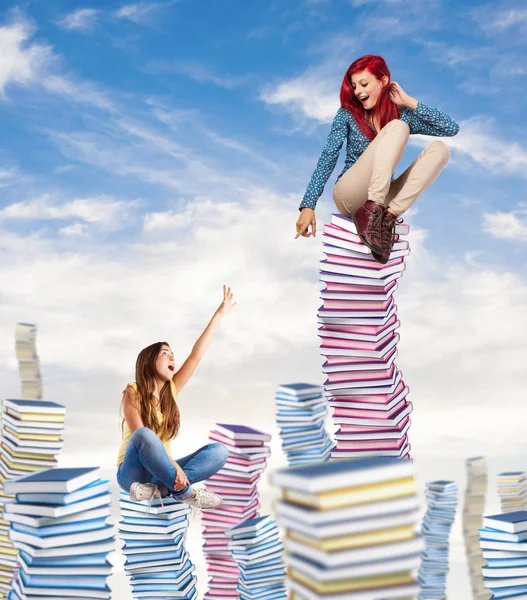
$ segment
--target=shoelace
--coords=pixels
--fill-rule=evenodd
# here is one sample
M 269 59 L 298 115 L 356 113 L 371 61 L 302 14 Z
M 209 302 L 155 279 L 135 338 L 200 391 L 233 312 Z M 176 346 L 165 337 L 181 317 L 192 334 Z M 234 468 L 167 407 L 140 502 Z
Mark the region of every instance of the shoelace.
M 388 240 L 384 237 L 384 242 L 383 247 L 390 250 L 393 246 L 395 235 L 395 228 L 397 224 L 403 223 L 403 218 L 390 218 L 389 220 L 383 215 L 382 224 L 386 221 L 391 230 L 390 233 L 390 239 Z
M 146 512 L 147 514 L 150 513 L 153 501 L 156 498 L 160 499 L 161 506 L 164 507 L 163 499 L 162 499 L 160 491 L 157 485 L 156 485 L 154 489 L 153 493 L 149 501 L 148 508 Z
M 376 216 L 371 225 L 371 237 L 376 237 L 379 241 L 381 238 L 383 218 L 383 211 L 379 210 Z

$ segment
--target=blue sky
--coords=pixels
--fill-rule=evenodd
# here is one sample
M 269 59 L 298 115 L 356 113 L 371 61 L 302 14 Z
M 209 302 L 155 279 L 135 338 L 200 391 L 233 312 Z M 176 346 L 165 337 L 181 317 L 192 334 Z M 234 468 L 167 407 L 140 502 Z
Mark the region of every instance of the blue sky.
M 451 258 L 468 251 L 485 251 L 485 261 L 522 267 L 524 247 L 517 239 L 503 241 L 498 212 L 508 213 L 525 240 L 525 217 L 520 206 L 527 158 L 522 127 L 526 75 L 521 56 L 526 47 L 520 38 L 526 27 L 525 10 L 509 2 L 497 7 L 486 3 L 379 1 L 332 2 L 326 1 L 268 3 L 162 2 L 120 3 L 30 2 L 3 12 L 4 28 L 17 24 L 25 29 L 17 45 L 30 73 L 3 75 L 1 124 L 4 135 L 2 162 L 13 177 L 3 177 L 5 206 L 43 192 L 62 198 L 103 196 L 118 197 L 122 203 L 140 200 L 142 211 L 178 206 L 206 188 L 210 176 L 218 192 L 235 202 L 244 202 L 235 179 L 242 178 L 276 192 L 301 196 L 320 152 L 336 105 L 342 72 L 353 59 L 364 53 L 381 53 L 387 60 L 394 77 L 411 96 L 438 107 L 465 125 L 448 169 L 416 207 L 415 223 L 428 229 L 430 249 Z M 160 136 L 171 148 L 148 142 L 148 163 L 158 165 L 171 181 L 93 157 L 90 152 L 125 154 L 144 144 L 129 128 L 134 126 Z M 45 228 L 50 236 L 76 219 L 41 221 L 2 218 L 4 225 L 17 232 Z M 185 186 L 182 170 L 199 179 L 197 162 L 206 166 L 207 174 L 192 187 Z M 319 205 L 321 214 L 332 210 L 331 191 L 338 166 Z M 408 150 L 401 169 L 417 155 L 417 147 Z M 295 197 L 289 205 L 293 222 L 297 201 Z M 117 240 L 129 227 L 111 235 Z
M 158 339 L 168 339 L 181 363 L 221 299 L 221 284 L 232 285 L 238 304 L 222 325 L 200 367 L 179 400 L 184 424 L 176 445 L 189 451 L 217 420 L 247 423 L 274 432 L 273 394 L 279 384 L 292 381 L 322 382 L 316 325 L 320 239 L 293 240 L 298 205 L 322 149 L 335 111 L 342 74 L 354 59 L 366 53 L 381 53 L 405 92 L 448 113 L 461 124 L 461 134 L 446 141 L 453 151 L 447 168 L 407 216 L 412 252 L 396 298 L 402 325 L 398 364 L 410 388 L 415 417 L 410 434 L 414 456 L 432 460 L 434 477 L 448 478 L 441 465 L 446 454 L 459 472 L 465 456 L 481 454 L 501 458 L 500 468 L 516 467 L 508 459 L 524 455 L 527 305 L 527 207 L 525 196 L 527 149 L 525 124 L 527 11 L 519 1 L 502 3 L 411 0 L 283 0 L 273 3 L 240 1 L 72 2 L 35 0 L 3 3 L 0 15 L 0 371 L 3 397 L 17 397 L 20 388 L 12 346 L 16 321 L 36 322 L 46 398 L 66 403 L 68 414 L 65 459 L 81 465 L 90 460 L 112 469 L 119 440 L 118 411 L 122 389 L 131 378 L 138 350 Z M 316 208 L 319 230 L 334 209 L 330 193 L 342 159 Z M 414 136 L 399 168 L 405 168 L 429 140 Z M 467 585 L 457 556 L 460 578 L 452 589 Z

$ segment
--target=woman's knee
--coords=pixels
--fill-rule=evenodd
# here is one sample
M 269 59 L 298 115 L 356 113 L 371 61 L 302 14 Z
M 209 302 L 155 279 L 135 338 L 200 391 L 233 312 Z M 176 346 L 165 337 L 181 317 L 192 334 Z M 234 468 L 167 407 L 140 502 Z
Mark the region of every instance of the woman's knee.
M 146 427 L 140 427 L 132 433 L 130 438 L 130 442 L 137 446 L 141 445 L 142 446 L 155 443 L 159 439 L 154 432 L 150 429 Z
M 399 119 L 393 119 L 386 124 L 383 129 L 389 131 L 399 131 L 408 137 L 410 134 L 410 130 L 409 126 L 406 122 Z
M 213 453 L 213 457 L 219 466 L 218 468 L 220 468 L 224 465 L 227 460 L 229 452 L 227 446 L 221 443 L 216 442 L 209 445 Z
M 450 155 L 450 149 L 443 141 L 437 140 L 428 145 L 427 151 L 432 152 L 438 156 L 441 161 L 445 164 L 448 162 Z

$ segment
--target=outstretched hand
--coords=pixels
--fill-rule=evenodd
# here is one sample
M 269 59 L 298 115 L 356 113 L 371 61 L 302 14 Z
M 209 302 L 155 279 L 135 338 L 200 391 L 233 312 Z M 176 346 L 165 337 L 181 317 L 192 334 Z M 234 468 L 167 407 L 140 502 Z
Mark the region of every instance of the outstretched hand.
M 228 314 L 233 307 L 236 306 L 237 302 L 233 302 L 233 294 L 230 287 L 223 285 L 223 300 L 216 312 L 222 317 Z
M 316 238 L 316 219 L 314 210 L 305 206 L 301 211 L 296 223 L 296 230 L 297 232 L 295 238 L 296 239 L 301 236 L 304 237 L 309 237 L 312 235 Z M 311 227 L 311 231 L 309 231 L 309 227 Z

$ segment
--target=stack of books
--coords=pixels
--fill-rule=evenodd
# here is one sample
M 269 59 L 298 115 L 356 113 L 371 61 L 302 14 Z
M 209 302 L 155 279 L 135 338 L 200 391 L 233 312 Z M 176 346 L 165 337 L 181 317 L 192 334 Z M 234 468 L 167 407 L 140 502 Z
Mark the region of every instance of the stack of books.
M 270 435 L 247 426 L 218 423 L 209 435 L 209 442 L 220 442 L 226 445 L 229 451 L 228 458 L 223 468 L 205 482 L 207 489 L 220 495 L 224 503 L 217 509 L 209 511 L 204 509 L 202 519 L 204 544 L 203 548 L 209 577 L 208 590 L 204 596 L 205 600 L 225 600 L 239 598 L 237 588 L 240 573 L 228 547 L 227 530 L 243 521 L 257 517 L 260 506 L 257 485 L 266 466 L 267 459 L 270 455 L 270 449 L 266 442 L 272 441 Z
M 389 263 L 382 265 L 374 259 L 369 248 L 360 241 L 353 221 L 339 214 L 332 214 L 331 224 L 326 224 L 322 238 L 326 259 L 320 262 L 320 279 L 326 284 L 321 293 L 322 304 L 318 310 L 319 334 L 321 341 L 321 353 L 326 359 L 322 369 L 327 378 L 324 385 L 330 404 L 334 410 L 333 420 L 338 429 L 335 435 L 336 445 L 331 454 L 331 458 L 347 458 L 372 456 L 409 457 L 408 431 L 412 406 L 407 399 L 409 390 L 396 366 L 399 321 L 394 296 L 398 281 L 405 268 L 405 258 L 409 253 L 409 243 L 399 238 L 410 231 L 408 226 L 400 223 L 396 227 L 396 239 Z
M 263 516 L 247 520 L 227 530 L 226 535 L 229 539 L 228 546 L 232 554 L 233 559 L 238 565 L 240 572 L 238 587 L 239 597 L 245 600 L 274 598 L 272 599 L 286 598 L 285 573 L 285 566 L 283 560 L 283 549 L 277 524 L 270 516 Z
M 42 398 L 42 382 L 39 359 L 37 354 L 36 345 L 36 335 L 37 329 L 35 325 L 26 323 L 17 323 L 15 333 L 15 349 L 19 367 L 19 371 L 22 385 L 22 398 L 38 399 Z
M 425 494 L 428 507 L 422 525 L 422 533 L 425 543 L 419 575 L 421 587 L 418 599 L 423 600 L 429 598 L 446 598 L 446 588 L 449 559 L 449 538 L 453 523 L 455 519 L 458 500 L 458 488 L 456 483 L 451 481 L 434 481 L 427 484 Z
M 484 527 L 480 529 L 480 543 L 486 563 L 482 568 L 483 579 L 486 590 L 492 592 L 492 598 L 511 598 L 511 600 L 519 600 L 527 597 L 527 511 L 522 510 L 513 512 L 499 514 L 485 517 L 483 521 Z
M 10 538 L 19 552 L 20 568 L 13 582 L 10 600 L 42 599 L 59 597 L 109 600 L 112 594 L 106 582 L 113 568 L 107 557 L 114 547 L 114 530 L 109 522 L 111 499 L 108 481 L 99 479 L 99 468 L 50 469 L 5 483 L 5 492 L 16 496 L 16 501 L 6 505 L 6 518 L 10 523 Z
M 482 600 L 490 597 L 490 593 L 485 588 L 481 574 L 481 569 L 485 562 L 483 558 L 479 542 L 479 529 L 482 527 L 488 481 L 487 472 L 487 465 L 485 457 L 480 456 L 466 459 L 467 478 L 464 501 L 464 505 L 462 522 L 464 542 L 473 597 Z
M 9 524 L 5 517 L 8 504 L 14 500 L 6 490 L 7 481 L 53 467 L 57 465 L 57 456 L 63 445 L 65 407 L 56 403 L 39 400 L 17 399 L 7 399 L 2 401 L 2 428 L 0 450 L 0 593 L 6 594 L 11 586 L 11 581 L 17 569 L 16 557 L 17 553 L 8 536 Z
M 334 444 L 325 426 L 325 421 L 327 417 L 327 403 L 323 395 L 323 387 L 306 383 L 281 384 L 275 396 L 276 406 L 276 420 L 280 435 L 283 450 L 290 466 L 324 461 L 328 459 Z
M 153 598 L 158 597 L 191 600 L 197 597 L 196 580 L 194 573 L 195 568 L 184 545 L 185 535 L 189 525 L 188 516 L 191 510 L 190 506 L 171 497 L 153 500 L 151 504 L 134 502 L 126 491 L 120 493 L 120 518 L 119 529 L 120 537 L 124 544 L 122 550 L 126 557 L 125 572 L 130 577 L 133 598 Z
M 503 513 L 519 511 L 526 507 L 527 501 L 527 480 L 525 472 L 504 472 L 497 475 L 498 492 L 501 503 L 501 509 Z
M 420 589 L 416 577 L 420 562 L 420 554 L 424 546 L 422 538 L 416 532 L 420 511 L 413 461 L 386 457 L 369 457 L 282 469 L 274 473 L 273 483 L 281 489 L 281 498 L 275 506 L 279 524 L 287 532 L 284 541 L 289 582 L 295 598 L 311 600 L 363 599 L 376 598 L 383 599 L 415 597 Z

